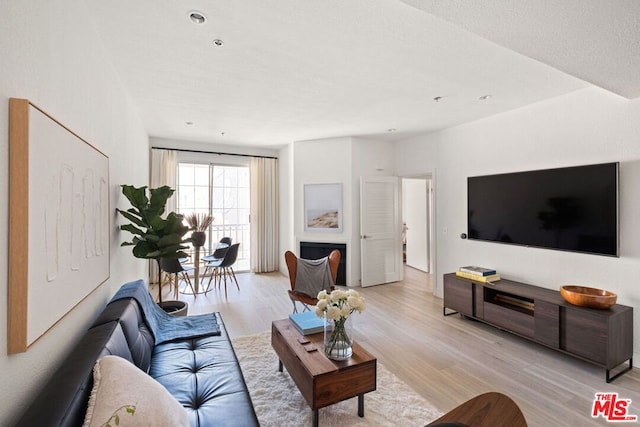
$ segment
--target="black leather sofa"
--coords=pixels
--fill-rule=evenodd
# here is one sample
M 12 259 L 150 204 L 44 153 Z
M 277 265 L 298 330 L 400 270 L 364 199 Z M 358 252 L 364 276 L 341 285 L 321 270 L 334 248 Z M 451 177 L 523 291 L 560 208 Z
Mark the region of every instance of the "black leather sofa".
M 17 426 L 82 426 L 93 383 L 93 367 L 98 359 L 106 355 L 116 355 L 129 360 L 160 383 L 186 408 L 191 426 L 258 426 L 258 421 L 236 356 L 219 313 L 215 314 L 220 326 L 220 335 L 178 340 L 155 345 L 153 335 L 135 299 L 128 298 L 110 302 L 65 361 L 45 386 L 19 421 Z

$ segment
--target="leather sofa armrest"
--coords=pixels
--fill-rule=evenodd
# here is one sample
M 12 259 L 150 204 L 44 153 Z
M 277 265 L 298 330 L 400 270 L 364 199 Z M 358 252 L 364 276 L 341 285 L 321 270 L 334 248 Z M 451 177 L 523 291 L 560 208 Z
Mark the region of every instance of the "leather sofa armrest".
M 88 331 L 51 378 L 48 378 L 42 390 L 16 425 L 25 427 L 42 426 L 77 426 L 82 425 L 86 411 L 90 393 L 93 386 L 93 368 L 97 360 L 104 355 L 111 354 L 117 355 L 132 361 L 124 335 L 118 322 L 111 322 L 93 328 Z

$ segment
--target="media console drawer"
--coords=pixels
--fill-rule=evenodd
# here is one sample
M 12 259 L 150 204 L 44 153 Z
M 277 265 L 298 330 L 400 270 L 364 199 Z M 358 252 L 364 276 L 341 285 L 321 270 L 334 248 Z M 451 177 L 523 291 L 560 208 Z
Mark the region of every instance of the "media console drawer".
M 466 315 L 473 316 L 474 312 L 473 301 L 474 303 L 473 291 L 474 284 L 468 281 L 456 280 L 456 278 L 446 278 L 447 283 L 444 288 L 444 302 L 446 307 Z
M 567 351 L 581 356 L 598 363 L 602 364 L 606 363 L 607 352 L 608 330 L 607 322 L 602 322 L 599 316 L 593 313 L 585 312 L 571 308 L 561 309 L 561 348 Z
M 484 321 L 491 324 L 530 338 L 533 338 L 534 334 L 534 317 L 531 315 L 522 313 L 496 304 L 485 302 L 484 307 Z
M 606 372 L 605 380 L 609 382 L 632 369 L 633 345 L 633 307 L 617 304 L 606 310 L 600 310 L 574 306 L 566 302 L 557 291 L 504 279 L 492 284 L 462 278 L 451 273 L 444 275 L 444 301 L 443 314 L 448 315 L 459 313 L 520 336 L 531 341 L 538 343 L 605 368 Z M 456 310 L 452 313 L 447 313 L 445 309 Z M 616 373 L 611 377 L 611 371 L 615 369 Z M 628 361 L 628 366 L 619 367 Z
M 534 329 L 534 339 L 538 342 L 542 343 L 556 349 L 559 349 L 559 328 L 560 330 L 559 315 L 560 307 L 556 304 L 541 300 L 535 300 Z

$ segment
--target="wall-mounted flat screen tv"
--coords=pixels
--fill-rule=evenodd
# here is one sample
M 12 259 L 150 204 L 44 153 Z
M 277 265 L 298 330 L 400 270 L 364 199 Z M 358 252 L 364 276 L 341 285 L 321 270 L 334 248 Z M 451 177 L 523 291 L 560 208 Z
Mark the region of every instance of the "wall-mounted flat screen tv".
M 468 177 L 468 235 L 470 239 L 613 256 L 619 256 L 618 203 L 618 177 L 619 163 L 610 163 L 472 177 Z

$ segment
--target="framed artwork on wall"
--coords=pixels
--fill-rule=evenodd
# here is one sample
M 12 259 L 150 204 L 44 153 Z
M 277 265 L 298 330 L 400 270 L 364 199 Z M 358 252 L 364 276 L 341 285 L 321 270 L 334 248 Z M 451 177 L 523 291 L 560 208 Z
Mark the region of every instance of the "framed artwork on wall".
M 9 106 L 9 208 L 8 297 L 8 354 L 24 352 L 95 289 L 109 278 L 110 272 L 109 162 L 108 157 L 26 99 L 11 98 Z
M 328 184 L 304 184 L 304 228 L 305 232 L 322 232 L 337 233 L 342 232 L 342 183 L 332 183 Z

